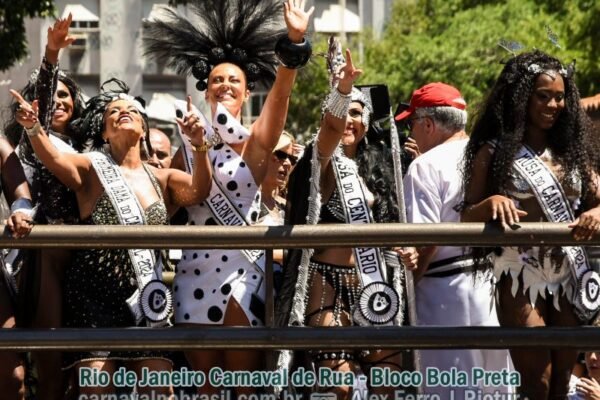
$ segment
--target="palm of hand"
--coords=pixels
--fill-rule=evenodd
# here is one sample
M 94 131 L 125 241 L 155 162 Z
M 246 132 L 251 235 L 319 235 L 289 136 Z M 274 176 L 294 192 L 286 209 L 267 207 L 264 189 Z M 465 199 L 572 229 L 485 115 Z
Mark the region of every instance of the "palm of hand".
M 284 18 L 289 32 L 303 37 L 306 32 L 308 27 L 308 22 L 312 13 L 314 12 L 314 6 L 307 11 L 304 12 L 305 0 L 286 0 L 284 3 Z
M 308 26 L 309 14 L 297 8 L 289 11 L 286 15 L 286 24 L 289 30 L 305 33 Z
M 61 49 L 67 47 L 70 42 L 68 39 L 68 30 L 64 30 L 54 29 L 50 28 L 48 36 L 48 46 L 53 49 Z

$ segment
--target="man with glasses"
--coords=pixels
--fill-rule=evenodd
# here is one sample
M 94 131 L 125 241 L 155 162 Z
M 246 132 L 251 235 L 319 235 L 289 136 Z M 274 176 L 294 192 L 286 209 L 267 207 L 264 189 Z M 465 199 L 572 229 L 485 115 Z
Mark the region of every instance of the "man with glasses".
M 421 154 L 411 164 L 404 178 L 404 189 L 408 222 L 424 223 L 460 222 L 459 213 L 463 198 L 460 173 L 462 158 L 468 139 L 465 130 L 467 120 L 466 103 L 457 89 L 447 84 L 437 82 L 428 84 L 413 92 L 408 109 L 396 116 L 396 120 L 404 123 Z M 445 246 L 431 246 L 418 249 L 420 256 L 415 276 L 417 282 L 415 286 L 418 325 L 457 326 L 498 326 L 493 295 L 494 287 L 491 273 L 474 275 L 472 268 L 473 264 L 465 248 Z M 454 367 L 468 376 L 467 387 L 425 387 L 422 393 L 437 394 L 442 398 L 466 398 L 473 393 L 507 393 L 510 388 L 502 387 L 479 387 L 471 381 L 473 368 L 482 368 L 488 371 L 499 371 L 510 367 L 510 359 L 507 350 L 430 350 L 421 352 L 421 368 L 435 367 L 448 372 Z

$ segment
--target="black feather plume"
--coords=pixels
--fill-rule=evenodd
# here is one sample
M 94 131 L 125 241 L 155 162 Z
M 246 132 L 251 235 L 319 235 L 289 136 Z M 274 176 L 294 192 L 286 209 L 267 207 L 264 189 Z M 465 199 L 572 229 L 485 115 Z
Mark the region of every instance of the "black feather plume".
M 204 81 L 214 66 L 224 62 L 228 62 L 238 65 L 246 74 L 249 83 L 260 82 L 269 87 L 275 79 L 277 61 L 274 51 L 275 45 L 280 36 L 286 32 L 283 23 L 282 2 L 274 0 L 193 0 L 187 2 L 193 18 L 189 19 L 166 7 L 161 8 L 163 13 L 160 17 L 144 21 L 143 41 L 146 55 L 165 64 L 180 74 L 193 74 L 198 81 L 198 88 L 203 89 L 207 86 Z

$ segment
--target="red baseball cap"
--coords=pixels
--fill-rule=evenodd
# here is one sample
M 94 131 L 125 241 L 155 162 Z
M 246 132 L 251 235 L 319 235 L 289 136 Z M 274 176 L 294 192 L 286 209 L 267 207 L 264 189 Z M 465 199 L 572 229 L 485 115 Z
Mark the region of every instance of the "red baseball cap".
M 414 113 L 417 108 L 422 108 L 442 106 L 449 106 L 464 110 L 466 107 L 466 103 L 458 89 L 452 86 L 439 82 L 433 82 L 435 83 L 430 83 L 414 91 L 413 92 L 408 109 L 402 112 L 395 117 L 396 122 L 407 118 Z

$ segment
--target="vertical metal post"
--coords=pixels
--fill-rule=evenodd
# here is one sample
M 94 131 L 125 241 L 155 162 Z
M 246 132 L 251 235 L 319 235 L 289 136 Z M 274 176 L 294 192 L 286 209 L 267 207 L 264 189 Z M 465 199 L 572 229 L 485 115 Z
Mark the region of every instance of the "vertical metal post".
M 390 120 L 391 146 L 393 159 L 395 186 L 399 211 L 399 223 L 406 223 L 406 212 L 402 176 L 403 178 L 401 158 L 400 157 L 401 151 L 399 139 L 392 110 L 390 108 Z M 406 296 L 408 316 L 410 326 L 417 326 L 416 300 L 415 297 L 413 272 L 404 267 L 406 290 Z M 420 359 L 420 353 L 417 349 L 412 352 L 413 358 L 414 371 L 420 371 L 421 364 Z M 422 390 L 419 386 L 416 390 L 417 394 L 421 394 Z M 399 274 L 399 271 L 394 271 L 394 275 Z

